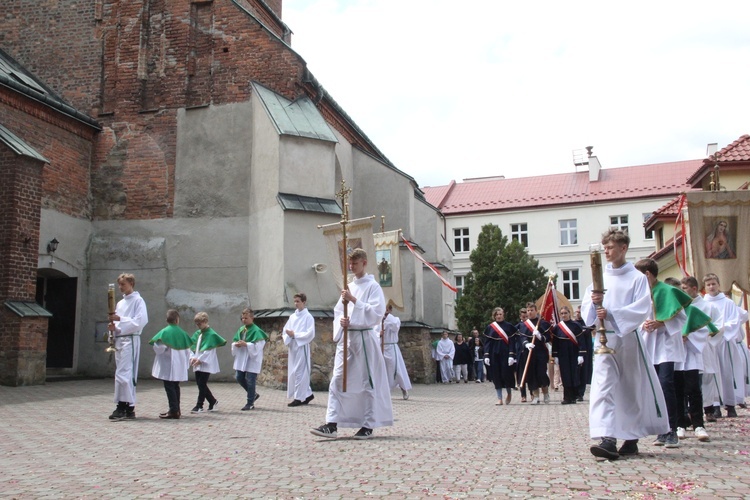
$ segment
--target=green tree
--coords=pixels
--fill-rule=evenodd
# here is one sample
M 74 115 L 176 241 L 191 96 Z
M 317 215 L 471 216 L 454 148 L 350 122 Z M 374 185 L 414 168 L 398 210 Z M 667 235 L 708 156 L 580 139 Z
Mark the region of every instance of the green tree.
M 526 250 L 519 242 L 513 241 L 509 244 L 499 227 L 493 224 L 486 224 L 479 235 L 476 248 L 471 252 L 471 272 L 466 275 L 462 295 L 457 301 L 455 312 L 459 328 L 462 332 L 468 332 L 475 326 L 481 331 L 491 320 L 491 311 L 496 307 L 504 307 L 506 320 L 514 323 L 518 321 L 518 311 L 529 301 L 534 301 L 544 293 L 548 279 L 546 270 Z

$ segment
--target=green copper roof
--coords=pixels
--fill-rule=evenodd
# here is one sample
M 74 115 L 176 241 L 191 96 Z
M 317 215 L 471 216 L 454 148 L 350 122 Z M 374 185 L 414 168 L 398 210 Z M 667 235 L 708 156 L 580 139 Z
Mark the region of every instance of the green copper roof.
M 334 142 L 339 142 L 310 98 L 304 97 L 291 101 L 257 83 L 252 83 L 253 87 L 275 125 L 280 135 L 290 135 Z

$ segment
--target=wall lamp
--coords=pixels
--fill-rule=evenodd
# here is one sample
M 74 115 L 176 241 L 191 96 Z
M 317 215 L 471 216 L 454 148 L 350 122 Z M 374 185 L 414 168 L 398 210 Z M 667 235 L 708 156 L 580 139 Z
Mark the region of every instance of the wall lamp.
M 48 253 L 51 257 L 50 266 L 51 266 L 55 263 L 54 258 L 54 254 L 58 248 L 59 242 L 56 238 L 54 238 L 48 242 L 47 247 L 47 251 Z

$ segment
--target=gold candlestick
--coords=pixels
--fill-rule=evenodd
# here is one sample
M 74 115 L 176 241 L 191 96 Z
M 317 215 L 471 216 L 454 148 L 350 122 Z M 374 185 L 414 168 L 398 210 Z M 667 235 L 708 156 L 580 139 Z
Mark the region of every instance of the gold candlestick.
M 592 292 L 596 292 L 605 293 L 603 278 L 603 271 L 601 258 L 601 254 L 597 245 L 592 245 L 590 257 L 593 283 L 593 288 Z M 595 354 L 614 354 L 615 350 L 611 348 L 607 347 L 606 327 L 603 319 L 600 319 L 597 331 L 599 334 L 600 347 L 595 350 Z M 603 308 L 601 304 L 596 305 L 597 310 Z
M 108 284 L 108 310 L 109 314 L 113 314 L 116 312 L 115 289 L 115 284 Z M 108 330 L 108 336 L 107 338 L 109 346 L 104 351 L 108 353 L 111 353 L 116 351 L 113 332 Z

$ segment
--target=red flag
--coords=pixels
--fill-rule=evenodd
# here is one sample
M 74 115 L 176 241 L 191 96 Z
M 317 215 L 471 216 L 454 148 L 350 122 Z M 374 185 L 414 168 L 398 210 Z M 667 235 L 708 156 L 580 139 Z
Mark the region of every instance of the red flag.
M 540 315 L 545 321 L 558 323 L 560 321 L 557 294 L 556 290 L 552 281 L 551 280 L 548 284 L 547 290 L 543 299 L 542 298 L 543 309 L 539 311 Z

